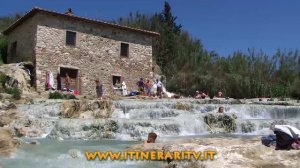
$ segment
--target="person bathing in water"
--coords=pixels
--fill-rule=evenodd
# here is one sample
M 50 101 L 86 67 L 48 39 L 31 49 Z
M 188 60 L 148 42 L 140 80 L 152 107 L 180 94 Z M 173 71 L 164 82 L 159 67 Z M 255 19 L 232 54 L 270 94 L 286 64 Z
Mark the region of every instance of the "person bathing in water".
M 149 139 L 145 140 L 145 144 L 150 143 L 155 143 L 157 136 L 157 134 L 153 132 L 152 132 L 148 134 L 148 138 Z
M 219 113 L 224 113 L 224 107 L 219 107 L 218 112 Z

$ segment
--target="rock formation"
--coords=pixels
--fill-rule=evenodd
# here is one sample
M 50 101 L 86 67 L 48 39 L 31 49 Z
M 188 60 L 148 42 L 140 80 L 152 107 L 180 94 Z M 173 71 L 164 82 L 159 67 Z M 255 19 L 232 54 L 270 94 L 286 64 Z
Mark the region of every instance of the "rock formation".
M 110 118 L 112 114 L 113 110 L 112 105 L 113 107 L 113 104 L 111 100 L 67 100 L 62 103 L 62 107 L 61 116 L 65 118 L 84 118 L 88 119 L 95 118 Z
M 8 128 L 6 128 L 0 127 L 0 155 L 4 156 L 8 156 L 13 152 L 17 149 L 16 148 L 20 145 L 20 141 L 18 140 L 13 138 L 13 135 L 10 129 Z
M 27 93 L 31 91 L 32 78 L 33 74 L 32 70 L 28 70 L 33 67 L 32 63 L 20 63 L 16 64 L 5 64 L 0 66 L 0 74 L 3 81 L 0 82 L 4 82 L 4 85 L 6 88 L 17 87 L 23 91 L 25 93 Z M 30 67 L 32 67 L 31 68 L 27 68 Z M 2 83 L 1 86 L 2 88 Z

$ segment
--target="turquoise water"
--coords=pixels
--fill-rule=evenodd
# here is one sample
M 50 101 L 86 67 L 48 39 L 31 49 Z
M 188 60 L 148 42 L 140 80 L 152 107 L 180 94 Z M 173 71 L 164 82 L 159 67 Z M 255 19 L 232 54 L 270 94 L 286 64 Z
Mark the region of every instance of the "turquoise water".
M 133 168 L 164 168 L 167 164 L 166 162 L 152 161 L 129 161 L 113 161 L 109 160 L 105 161 L 100 161 L 97 159 L 88 162 L 84 154 L 84 151 L 92 152 L 97 150 L 104 151 L 115 151 L 113 152 L 123 151 L 129 147 L 133 145 L 143 143 L 139 141 L 101 140 L 80 140 L 76 141 L 66 140 L 62 141 L 50 139 L 44 139 L 24 139 L 24 142 L 28 142 L 22 145 L 12 157 L 8 158 L 0 158 L 0 162 L 3 168 L 68 168 L 124 168 L 128 167 Z M 252 135 L 238 134 L 206 134 L 208 135 L 187 136 L 163 137 L 158 140 L 158 142 L 163 142 L 175 140 L 202 138 L 229 137 L 242 139 L 246 138 L 250 138 L 257 137 Z M 78 157 L 73 158 L 70 154 L 70 150 L 77 151 L 79 152 Z M 32 141 L 38 141 L 38 145 L 27 144 Z
M 88 162 L 83 152 L 87 150 L 91 152 L 96 150 L 107 151 L 122 151 L 132 145 L 137 144 L 142 142 L 132 141 L 103 140 L 91 141 L 61 141 L 46 139 L 38 139 L 39 145 L 23 144 L 13 156 L 9 158 L 0 158 L 0 162 L 3 168 L 65 168 L 98 168 L 102 167 L 107 168 L 120 168 L 124 167 L 137 168 L 143 167 L 152 168 L 156 168 L 165 167 L 167 163 L 160 162 L 156 161 L 113 161 L 109 160 L 105 161 L 100 161 L 97 159 Z M 69 154 L 71 150 L 79 151 L 78 157 L 74 158 Z M 31 140 L 24 140 L 27 141 L 33 141 Z

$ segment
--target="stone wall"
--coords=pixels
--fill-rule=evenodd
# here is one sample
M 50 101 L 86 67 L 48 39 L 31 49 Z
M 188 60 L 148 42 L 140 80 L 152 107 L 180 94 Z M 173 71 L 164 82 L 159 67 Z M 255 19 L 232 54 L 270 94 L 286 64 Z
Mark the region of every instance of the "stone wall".
M 98 78 L 102 81 L 104 89 L 104 94 L 108 95 L 112 93 L 112 75 L 119 75 L 126 81 L 128 89 L 136 90 L 137 88 L 136 83 L 140 77 L 148 78 L 152 78 L 152 36 L 133 31 L 123 30 L 102 25 L 73 20 L 66 18 L 55 17 L 53 16 L 39 13 L 34 16 L 39 22 L 37 28 L 36 60 L 37 88 L 39 90 L 44 90 L 45 75 L 47 70 L 51 70 L 55 77 L 58 72 L 60 67 L 71 67 L 79 70 L 80 89 L 83 94 L 95 94 L 95 79 Z M 66 30 L 76 32 L 76 46 L 67 46 L 66 44 Z M 129 57 L 121 57 L 120 54 L 121 42 L 129 44 Z
M 31 17 L 33 18 L 30 18 L 25 22 L 17 27 L 11 32 L 9 33 L 8 38 L 8 55 L 7 62 L 10 63 L 15 63 L 19 62 L 26 61 L 34 62 L 34 50 L 36 42 L 35 39 L 36 35 L 36 31 L 37 25 L 36 26 L 37 21 L 35 17 Z M 16 57 L 12 57 L 11 51 L 11 47 L 14 42 L 17 42 L 16 55 Z

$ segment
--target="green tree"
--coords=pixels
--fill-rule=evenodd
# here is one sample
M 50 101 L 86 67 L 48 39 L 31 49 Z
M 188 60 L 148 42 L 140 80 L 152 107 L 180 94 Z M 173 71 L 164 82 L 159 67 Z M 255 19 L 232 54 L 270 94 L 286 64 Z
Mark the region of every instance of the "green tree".
M 15 22 L 15 21 L 23 16 L 23 13 L 16 13 L 13 15 L 2 17 L 0 17 L 0 32 L 1 32 L 6 29 L 9 26 Z M 1 33 L 0 36 L 0 63 L 5 63 L 7 62 L 6 57 L 7 59 L 7 47 L 8 45 L 6 36 L 5 36 Z

